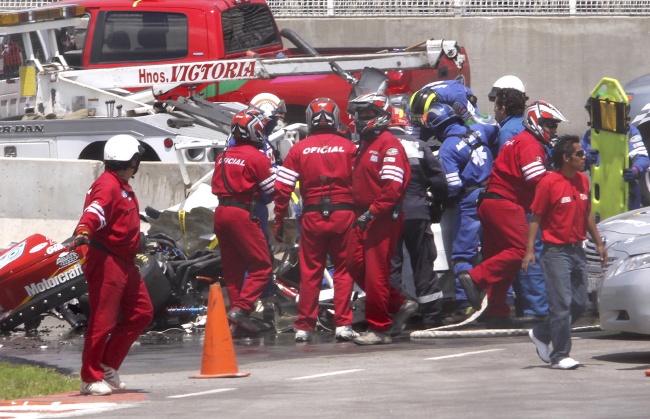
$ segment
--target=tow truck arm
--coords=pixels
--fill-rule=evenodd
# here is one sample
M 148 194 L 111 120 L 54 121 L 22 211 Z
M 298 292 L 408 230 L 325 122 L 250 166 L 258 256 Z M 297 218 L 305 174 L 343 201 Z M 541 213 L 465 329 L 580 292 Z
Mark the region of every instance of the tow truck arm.
M 57 29 L 78 25 L 80 17 L 85 11 L 84 7 L 76 5 L 60 6 L 54 5 L 15 13 L 0 13 L 0 35 L 21 34 L 27 55 L 27 63 L 31 69 L 24 71 L 20 81 L 20 96 L 35 97 L 36 112 L 58 115 L 74 111 L 84 107 L 93 108 L 94 116 L 107 117 L 119 116 L 123 111 L 128 116 L 155 112 L 153 105 L 157 97 L 181 85 L 187 85 L 231 80 L 264 79 L 285 76 L 359 72 L 368 67 L 384 70 L 403 70 L 437 68 L 442 58 L 446 56 L 460 69 L 466 60 L 455 40 L 429 40 L 424 43 L 424 48 L 399 51 L 359 54 L 297 57 L 269 59 L 258 58 L 112 68 L 85 70 L 71 70 L 59 52 L 55 41 Z M 36 32 L 44 48 L 45 62 L 41 63 L 34 55 L 30 32 Z M 0 87 L 0 97 L 4 93 Z
M 124 110 L 138 113 L 151 111 L 150 105 L 157 97 L 181 85 L 216 82 L 228 80 L 267 79 L 283 76 L 322 74 L 332 73 L 332 62 L 347 72 L 360 72 L 366 67 L 372 67 L 381 70 L 402 70 L 436 68 L 443 56 L 451 57 L 457 65 L 462 65 L 465 57 L 459 53 L 460 49 L 455 41 L 443 40 L 427 40 L 425 50 L 416 51 L 286 58 L 278 59 L 251 59 L 223 60 L 188 63 L 85 70 L 70 70 L 40 71 L 37 80 L 37 103 L 41 105 L 43 113 L 60 113 L 69 107 L 73 100 L 81 96 L 92 98 L 101 104 L 114 101 L 115 106 L 120 105 Z M 110 107 L 99 106 L 96 110 L 96 116 L 112 116 Z M 114 90 L 118 88 L 145 89 L 135 94 Z

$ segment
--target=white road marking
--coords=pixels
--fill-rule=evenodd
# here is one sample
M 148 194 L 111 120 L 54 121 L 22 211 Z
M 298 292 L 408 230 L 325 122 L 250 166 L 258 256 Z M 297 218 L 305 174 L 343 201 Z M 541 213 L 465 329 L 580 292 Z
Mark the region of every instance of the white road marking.
M 197 396 L 205 395 L 207 394 L 211 394 L 236 390 L 236 388 L 224 388 L 222 389 L 218 389 L 205 391 L 201 392 L 185 394 L 172 396 L 168 396 L 167 398 L 181 398 Z
M 32 419 L 79 416 L 84 415 L 131 407 L 133 404 L 101 403 L 73 403 L 67 404 L 56 402 L 49 404 L 39 404 L 26 402 L 20 405 L 6 406 L 0 406 L 0 417 L 9 417 L 19 419 Z
M 426 360 L 437 360 L 453 358 L 460 357 L 491 352 L 505 350 L 501 348 L 502 349 L 494 349 L 479 351 L 468 352 L 456 354 L 437 357 L 427 358 L 424 359 Z
M 363 371 L 363 369 L 353 369 L 349 370 L 345 370 L 327 373 L 298 377 L 288 379 L 291 380 L 300 380 L 307 379 L 324 377 L 337 375 L 350 373 L 359 371 Z

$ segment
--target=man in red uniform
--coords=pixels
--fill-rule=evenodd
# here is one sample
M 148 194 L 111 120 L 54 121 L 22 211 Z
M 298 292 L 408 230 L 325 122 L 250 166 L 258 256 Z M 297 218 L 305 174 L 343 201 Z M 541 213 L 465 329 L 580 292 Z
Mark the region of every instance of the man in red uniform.
M 530 263 L 535 264 L 535 240 L 541 224 L 543 247 L 540 262 L 542 266 L 548 293 L 549 313 L 544 323 L 537 325 L 529 331 L 529 337 L 536 346 L 538 355 L 543 362 L 550 363 L 553 369 L 571 370 L 581 366 L 579 362 L 570 357 L 571 343 L 571 324 L 577 320 L 588 305 L 586 258 L 582 244 L 588 231 L 596 244 L 602 266 L 606 265 L 607 253 L 597 230 L 593 214 L 590 210 L 589 189 L 589 180 L 582 172 L 585 166 L 585 152 L 580 146 L 579 137 L 569 135 L 561 138 L 552 150 L 553 163 L 559 172 L 551 172 L 538 183 L 533 203 L 531 207 L 532 213 L 528 234 L 526 254 L 522 262 L 522 269 L 526 271 Z M 549 348 L 552 341 L 553 349 Z
M 468 272 L 460 272 L 458 278 L 467 294 L 468 300 L 476 309 L 480 308 L 482 297 L 480 290 L 487 289 L 488 300 L 486 328 L 511 328 L 510 308 L 506 302 L 506 294 L 525 254 L 527 226 L 526 212 L 529 212 L 537 184 L 546 173 L 546 152 L 543 146 L 548 146 L 555 135 L 558 123 L 567 120 L 552 104 L 538 100 L 525 109 L 523 124 L 526 129 L 505 143 L 495 161 L 484 192 L 480 195 L 478 212 L 483 230 L 483 262 Z
M 276 176 L 269 158 L 259 151 L 266 141 L 265 130 L 268 120 L 261 111 L 249 108 L 236 114 L 232 121 L 231 134 L 236 143 L 217 158 L 212 181 L 212 193 L 218 196 L 219 204 L 215 211 L 214 222 L 215 233 L 219 241 L 223 268 L 223 272 L 230 303 L 228 318 L 232 323 L 253 334 L 259 331 L 249 317 L 256 300 L 262 293 L 269 280 L 272 268 L 268 246 L 255 212 L 254 203 L 256 196 L 261 192 L 273 196 Z M 249 274 L 244 283 L 244 275 L 247 270 Z
M 117 372 L 132 345 L 151 322 L 153 315 L 153 308 L 147 291 L 134 259 L 141 247 L 139 208 L 138 201 L 127 181 L 137 173 L 141 154 L 145 151 L 135 138 L 129 135 L 117 135 L 108 140 L 104 149 L 105 171 L 92 185 L 86 196 L 83 214 L 75 230 L 75 238 L 69 248 L 73 249 L 81 245 L 90 244 L 84 265 L 91 311 L 82 354 L 81 380 L 81 394 L 108 395 L 112 392 L 111 388 L 123 389 L 127 387 L 121 380 Z
M 405 322 L 417 308 L 417 303 L 405 300 L 398 290 L 391 286 L 389 280 L 391 261 L 395 251 L 397 241 L 402 232 L 403 220 L 401 205 L 410 176 L 410 165 L 404 149 L 398 139 L 387 130 L 392 115 L 387 96 L 381 93 L 369 93 L 350 100 L 347 113 L 354 115 L 356 130 L 362 141 L 356 155 L 353 168 L 353 197 L 357 218 L 351 231 L 348 246 L 347 263 L 351 276 L 366 292 L 365 312 L 369 330 L 353 341 L 360 345 L 387 344 L 393 342 L 388 332 L 392 325 L 401 330 L 400 322 Z M 391 312 L 396 314 L 391 319 Z
M 351 340 L 359 336 L 352 328 L 352 314 L 350 303 L 353 281 L 346 267 L 346 249 L 351 225 L 355 221 L 352 194 L 352 161 L 356 148 L 353 143 L 337 134 L 339 123 L 339 108 L 331 99 L 317 98 L 309 104 L 305 115 L 310 135 L 292 147 L 279 170 L 275 186 L 277 194 L 275 200 L 275 238 L 281 242 L 283 219 L 296 183 L 300 181 L 300 192 L 303 207 L 301 220 L 300 253 L 300 297 L 298 301 L 298 318 L 294 324 L 296 331 L 295 340 L 299 342 L 309 341 L 316 324 L 319 296 L 328 253 L 334 265 L 334 321 L 337 340 Z

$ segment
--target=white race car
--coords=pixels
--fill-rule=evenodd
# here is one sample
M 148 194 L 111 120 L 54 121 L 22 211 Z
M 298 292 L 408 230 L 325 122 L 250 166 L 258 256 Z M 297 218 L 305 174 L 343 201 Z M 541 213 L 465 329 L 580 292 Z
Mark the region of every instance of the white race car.
M 627 212 L 602 221 L 597 226 L 608 252 L 607 268 L 601 269 L 593 241 L 586 241 L 587 263 L 591 290 L 596 290 L 598 294 L 598 307 L 601 329 L 608 330 L 644 334 L 650 334 L 650 269 L 650 210 L 650 206 L 636 210 Z

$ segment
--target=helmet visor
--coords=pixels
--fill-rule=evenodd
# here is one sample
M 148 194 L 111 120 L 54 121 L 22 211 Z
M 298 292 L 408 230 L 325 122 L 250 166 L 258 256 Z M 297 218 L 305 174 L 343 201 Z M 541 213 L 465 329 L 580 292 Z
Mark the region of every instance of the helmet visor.
M 494 87 L 493 86 L 491 90 L 488 94 L 488 98 L 490 102 L 495 102 L 498 92 L 501 89 Z

